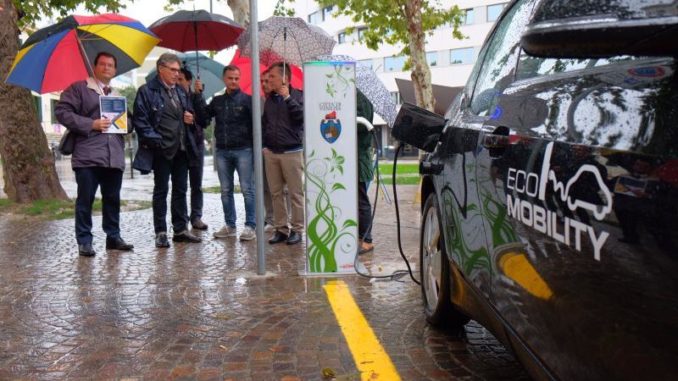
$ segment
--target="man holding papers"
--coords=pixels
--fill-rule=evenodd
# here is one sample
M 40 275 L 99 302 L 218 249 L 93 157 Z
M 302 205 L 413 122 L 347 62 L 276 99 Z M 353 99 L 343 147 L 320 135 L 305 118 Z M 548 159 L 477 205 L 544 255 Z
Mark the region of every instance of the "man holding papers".
M 101 100 L 105 103 L 111 91 L 110 82 L 115 75 L 117 62 L 115 56 L 101 51 L 94 60 L 93 76 L 84 81 L 75 82 L 63 92 L 55 110 L 56 119 L 75 136 L 75 145 L 71 161 L 78 187 L 75 211 L 75 231 L 80 256 L 94 256 L 95 252 L 92 245 L 92 207 L 97 190 L 101 186 L 103 220 L 102 227 L 107 236 L 106 241 L 106 250 L 133 250 L 133 245 L 128 244 L 121 238 L 119 225 L 120 192 L 125 165 L 123 134 L 129 132 L 126 114 L 126 104 L 117 97 L 109 97 L 116 100 L 117 119 L 115 127 L 104 111 L 102 117 Z

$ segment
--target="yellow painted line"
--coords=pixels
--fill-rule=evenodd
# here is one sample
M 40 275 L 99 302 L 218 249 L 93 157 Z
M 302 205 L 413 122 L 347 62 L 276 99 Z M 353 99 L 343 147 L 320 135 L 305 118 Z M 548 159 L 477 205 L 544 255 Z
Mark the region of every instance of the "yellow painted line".
M 526 290 L 530 294 L 540 299 L 549 300 L 553 295 L 552 290 L 526 258 L 525 254 L 512 252 L 504 254 L 500 259 L 499 264 L 506 276 L 513 280 Z
M 335 316 L 350 349 L 357 367 L 361 374 L 361 380 L 380 380 L 397 381 L 401 379 L 391 360 L 374 333 L 351 294 L 347 285 L 342 281 L 330 281 L 324 287 Z

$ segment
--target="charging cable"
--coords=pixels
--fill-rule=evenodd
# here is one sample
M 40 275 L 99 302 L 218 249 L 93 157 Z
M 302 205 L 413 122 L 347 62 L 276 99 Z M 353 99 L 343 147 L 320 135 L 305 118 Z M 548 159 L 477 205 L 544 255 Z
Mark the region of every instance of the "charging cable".
M 354 269 L 358 275 L 371 279 L 395 280 L 397 281 L 401 278 L 409 274 L 411 278 L 416 284 L 421 284 L 414 277 L 410 265 L 403 252 L 401 244 L 400 231 L 400 222 L 398 205 L 395 187 L 396 185 L 396 179 L 397 157 L 401 149 L 402 143 L 397 148 L 393 166 L 393 187 L 396 211 L 397 229 L 398 242 L 400 253 L 407 266 L 408 270 L 397 270 L 388 275 L 373 275 L 361 272 L 358 266 L 358 262 L 360 247 L 358 247 L 354 260 Z M 371 230 L 376 212 L 380 184 L 379 161 L 379 155 L 376 155 L 375 161 L 376 173 L 376 184 L 377 190 L 375 194 L 369 225 L 360 239 L 363 240 L 366 234 Z M 372 134 L 376 147 L 379 147 L 379 142 L 372 124 L 364 118 L 358 116 L 357 122 L 364 125 Z

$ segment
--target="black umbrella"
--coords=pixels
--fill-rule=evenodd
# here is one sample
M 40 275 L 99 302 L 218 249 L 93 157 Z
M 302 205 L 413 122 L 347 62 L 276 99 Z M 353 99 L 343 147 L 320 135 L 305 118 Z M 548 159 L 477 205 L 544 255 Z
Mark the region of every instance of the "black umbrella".
M 221 15 L 208 12 L 204 10 L 180 10 L 169 16 L 163 17 L 155 22 L 148 28 L 163 40 L 157 45 L 183 52 L 190 51 L 196 51 L 196 58 L 198 50 L 206 50 L 219 51 L 231 46 L 235 45 L 244 28 L 231 19 Z

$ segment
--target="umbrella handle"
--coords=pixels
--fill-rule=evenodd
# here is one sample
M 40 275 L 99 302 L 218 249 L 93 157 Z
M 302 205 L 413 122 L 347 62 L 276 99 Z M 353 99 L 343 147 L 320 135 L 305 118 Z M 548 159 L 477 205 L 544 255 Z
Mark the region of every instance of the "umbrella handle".
M 90 62 L 83 45 L 77 34 L 77 32 L 75 32 L 75 37 L 79 47 L 80 52 L 86 64 L 86 68 L 90 76 L 93 76 L 94 72 Z
M 197 21 L 193 20 L 194 33 L 195 45 L 197 48 L 198 44 L 198 34 Z M 197 79 L 200 79 L 200 69 L 198 52 L 196 49 L 195 53 L 196 57 L 196 69 L 197 73 L 196 75 Z

